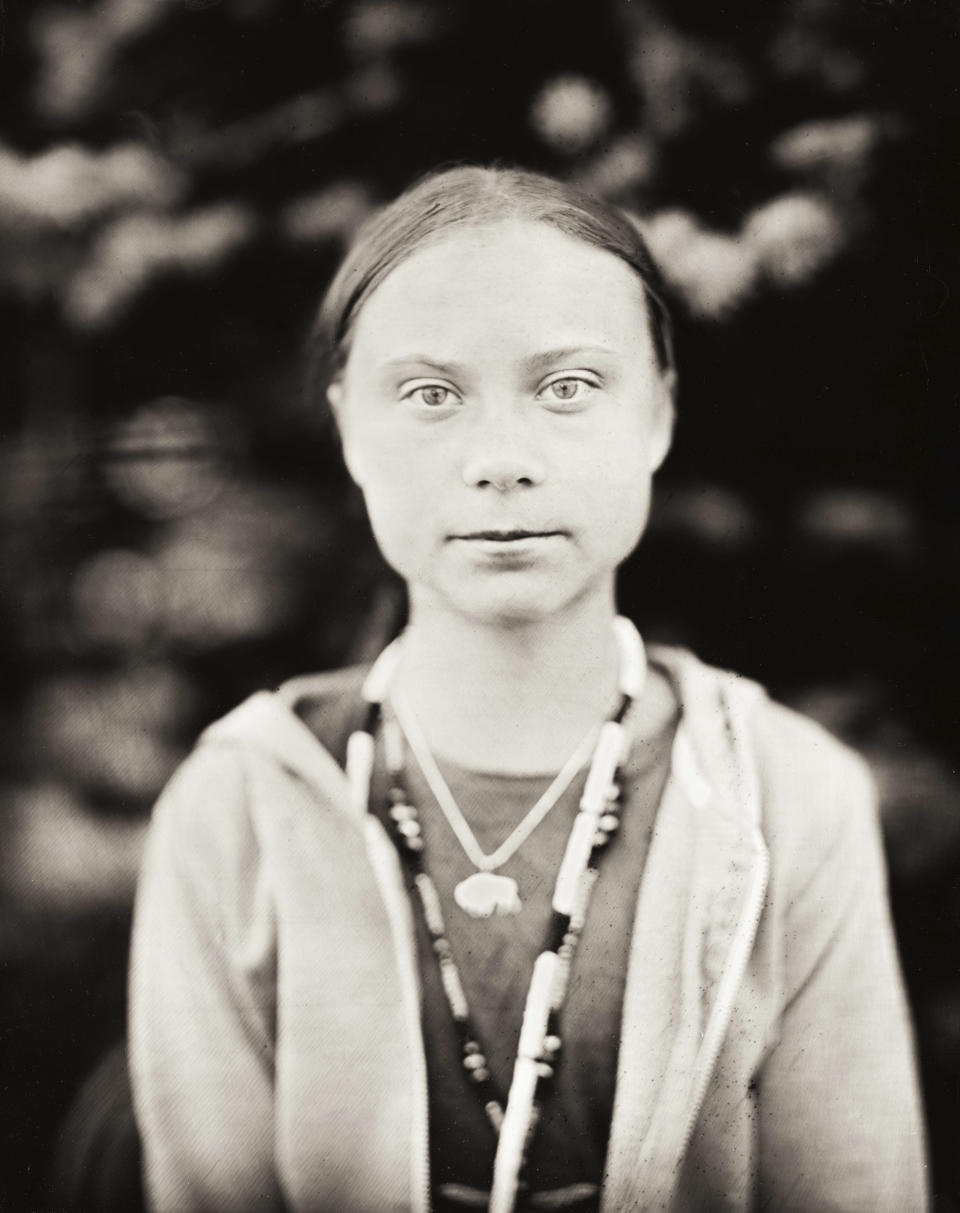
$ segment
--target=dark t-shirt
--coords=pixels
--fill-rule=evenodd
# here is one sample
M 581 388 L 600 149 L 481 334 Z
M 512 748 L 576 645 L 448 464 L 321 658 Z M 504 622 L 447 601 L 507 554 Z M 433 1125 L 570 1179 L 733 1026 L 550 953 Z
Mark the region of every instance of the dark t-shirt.
M 603 857 L 575 961 L 560 1028 L 564 1048 L 529 1155 L 527 1174 L 533 1192 L 580 1186 L 585 1195 L 600 1185 L 612 1112 L 622 1004 L 631 925 L 656 810 L 662 796 L 679 709 L 667 679 L 652 667 L 643 696 L 627 720 L 633 739 L 625 770 L 622 825 Z M 425 864 L 439 891 L 449 938 L 480 1039 L 500 1089 L 508 1093 L 526 995 L 535 958 L 543 947 L 554 883 L 586 777 L 584 768 L 547 816 L 498 872 L 516 879 L 523 907 L 519 914 L 473 919 L 455 904 L 453 887 L 475 870 L 439 808 L 413 756 L 407 752 L 407 783 L 420 815 L 425 843 Z M 490 1188 L 496 1140 L 477 1095 L 462 1069 L 460 1048 L 421 913 L 415 912 L 423 996 L 422 1019 L 428 1073 L 431 1177 L 439 1208 L 457 1207 L 452 1186 L 486 1192 Z M 440 769 L 482 849 L 490 854 L 510 833 L 550 783 L 553 775 L 516 777 L 468 771 L 440 761 Z M 325 746 L 342 762 L 347 734 L 362 718 L 358 674 L 353 678 L 336 679 L 342 693 L 301 698 L 294 707 Z M 386 775 L 379 746 L 370 798 L 373 811 L 386 820 Z

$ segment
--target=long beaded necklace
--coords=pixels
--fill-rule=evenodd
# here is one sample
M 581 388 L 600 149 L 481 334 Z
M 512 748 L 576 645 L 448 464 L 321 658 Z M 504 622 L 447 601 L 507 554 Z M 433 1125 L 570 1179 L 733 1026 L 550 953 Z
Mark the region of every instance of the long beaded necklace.
M 625 715 L 643 687 L 646 659 L 639 634 L 629 621 L 619 616 L 614 622 L 620 655 L 619 686 L 620 698 L 616 711 L 600 728 L 578 813 L 569 836 L 553 892 L 551 914 L 544 945 L 535 962 L 525 1004 L 516 1059 L 506 1104 L 496 1087 L 475 1028 L 460 974 L 448 939 L 439 894 L 425 866 L 422 829 L 405 781 L 403 736 L 394 713 L 383 710 L 400 654 L 401 638 L 382 653 L 363 686 L 368 708 L 364 727 L 350 736 L 347 749 L 347 774 L 356 807 L 369 811 L 369 796 L 376 736 L 381 724 L 389 783 L 389 816 L 396 845 L 411 877 L 438 963 L 442 986 L 459 1037 L 463 1067 L 477 1091 L 497 1139 L 489 1213 L 513 1213 L 528 1150 L 538 1122 L 544 1088 L 554 1076 L 562 1046 L 559 1024 L 573 958 L 584 925 L 592 888 L 599 874 L 597 861 L 619 825 L 621 767 L 626 751 Z

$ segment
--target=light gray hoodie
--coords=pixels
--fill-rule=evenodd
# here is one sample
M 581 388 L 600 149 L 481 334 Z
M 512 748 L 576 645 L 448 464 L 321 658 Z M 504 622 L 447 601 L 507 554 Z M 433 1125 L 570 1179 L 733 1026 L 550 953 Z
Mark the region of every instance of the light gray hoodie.
M 872 783 L 862 761 L 811 722 L 771 702 L 756 684 L 706 667 L 682 650 L 652 647 L 648 656 L 672 679 L 683 711 L 638 899 L 624 1001 L 615 1101 L 602 1198 L 603 1213 L 633 1210 L 864 1210 L 906 1213 L 927 1208 L 923 1130 L 908 1014 L 890 924 Z M 344 774 L 290 707 L 292 694 L 257 694 L 209 729 L 157 804 L 138 895 L 131 972 L 131 1063 L 149 1199 L 159 1211 L 286 1209 L 354 1213 L 429 1209 L 427 1095 L 413 926 L 397 856 L 378 820 L 352 811 Z

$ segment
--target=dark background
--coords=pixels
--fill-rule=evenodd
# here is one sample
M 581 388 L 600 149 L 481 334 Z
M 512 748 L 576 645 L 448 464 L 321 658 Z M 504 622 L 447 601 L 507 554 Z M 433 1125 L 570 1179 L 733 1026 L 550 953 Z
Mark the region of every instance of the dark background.
M 423 171 L 446 160 L 505 160 L 569 176 L 640 213 L 675 294 L 681 383 L 676 446 L 661 474 L 649 536 L 622 575 L 622 604 L 650 637 L 688 644 L 705 659 L 750 674 L 863 750 L 880 783 L 897 929 L 916 1020 L 938 1211 L 960 1209 L 960 802 L 957 771 L 958 599 L 958 33 L 955 4 L 912 0 L 590 0 L 49 0 L 0 6 L 0 1004 L 0 1198 L 9 1210 L 63 1207 L 49 1180 L 68 1108 L 85 1076 L 123 1032 L 125 957 L 133 885 L 149 805 L 201 726 L 256 687 L 370 655 L 395 623 L 400 595 L 382 567 L 318 406 L 298 392 L 298 355 L 317 299 L 358 219 Z

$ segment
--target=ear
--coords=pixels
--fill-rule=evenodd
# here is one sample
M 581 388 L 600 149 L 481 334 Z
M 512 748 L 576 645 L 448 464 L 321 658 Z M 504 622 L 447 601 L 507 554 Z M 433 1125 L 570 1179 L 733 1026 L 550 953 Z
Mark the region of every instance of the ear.
M 362 488 L 362 480 L 358 467 L 348 427 L 346 423 L 346 414 L 344 406 L 345 393 L 342 381 L 336 380 L 329 384 L 326 390 L 326 397 L 331 410 L 340 440 L 341 449 L 348 472 L 355 483 Z
M 666 458 L 671 446 L 676 415 L 675 400 L 677 379 L 676 370 L 671 367 L 660 375 L 660 388 L 651 424 L 649 455 L 649 468 L 652 474 L 658 470 Z

